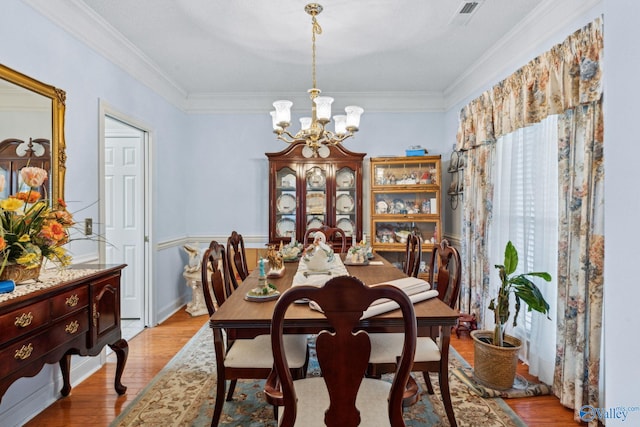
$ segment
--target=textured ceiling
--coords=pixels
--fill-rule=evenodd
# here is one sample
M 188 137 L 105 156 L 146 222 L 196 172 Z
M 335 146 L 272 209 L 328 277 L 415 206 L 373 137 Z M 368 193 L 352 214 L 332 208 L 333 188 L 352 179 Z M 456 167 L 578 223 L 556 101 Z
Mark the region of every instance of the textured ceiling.
M 177 87 L 187 95 L 250 92 L 278 92 L 303 91 L 311 87 L 311 17 L 304 12 L 305 1 L 279 0 L 134 0 L 81 0 L 103 20 L 120 33 L 160 70 Z M 451 20 L 465 2 L 456 0 L 326 0 L 321 3 L 325 10 L 317 18 L 324 32 L 317 37 L 317 83 L 324 92 L 441 92 L 446 90 L 488 50 L 539 4 L 542 0 L 482 0 L 466 26 Z

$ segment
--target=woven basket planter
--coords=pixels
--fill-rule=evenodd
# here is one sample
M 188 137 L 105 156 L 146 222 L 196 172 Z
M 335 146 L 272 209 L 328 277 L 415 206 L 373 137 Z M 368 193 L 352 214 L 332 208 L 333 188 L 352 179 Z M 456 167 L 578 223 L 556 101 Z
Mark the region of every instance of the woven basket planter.
M 21 265 L 10 262 L 6 264 L 4 269 L 0 275 L 0 280 L 13 280 L 16 284 L 20 284 L 28 280 L 37 280 L 40 274 L 41 264 L 37 267 L 28 269 Z
M 470 332 L 474 342 L 474 375 L 479 382 L 486 386 L 496 390 L 504 390 L 512 388 L 516 373 L 519 351 L 522 345 L 520 340 L 512 336 L 506 335 L 504 341 L 510 346 L 506 347 L 500 347 L 482 341 L 481 338 L 487 338 L 492 341 L 493 332 L 485 330 L 478 330 Z

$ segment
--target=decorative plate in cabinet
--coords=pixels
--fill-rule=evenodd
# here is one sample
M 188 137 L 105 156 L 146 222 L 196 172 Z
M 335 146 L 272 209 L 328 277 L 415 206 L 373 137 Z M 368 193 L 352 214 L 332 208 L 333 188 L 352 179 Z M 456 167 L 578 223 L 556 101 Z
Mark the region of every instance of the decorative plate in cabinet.
M 336 210 L 341 213 L 348 213 L 354 210 L 355 204 L 353 197 L 348 194 L 340 194 L 336 199 Z
M 347 218 L 343 218 L 339 220 L 338 221 L 336 225 L 336 226 L 344 231 L 346 236 L 352 236 L 355 227 L 353 221 Z
M 325 193 L 310 193 L 306 195 L 306 199 L 307 207 L 306 205 L 307 213 L 316 214 L 324 213 L 325 209 Z
M 342 170 L 337 174 L 336 179 L 336 184 L 338 188 L 350 188 L 354 186 L 355 181 L 355 177 L 353 172 L 349 170 Z
M 284 213 L 286 214 L 294 212 L 296 207 L 296 198 L 291 194 L 284 193 L 278 198 L 276 204 L 277 209 L 279 213 Z
M 295 235 L 295 231 L 296 225 L 295 221 L 289 218 L 283 218 L 278 221 L 276 225 L 276 229 L 277 237 L 292 237 Z
M 323 226 L 324 224 L 321 218 L 314 216 L 307 222 L 307 229 L 315 228 L 319 228 Z
M 310 188 L 315 189 L 322 189 L 325 187 L 326 179 L 324 175 L 322 174 L 312 173 L 307 176 L 307 184 Z

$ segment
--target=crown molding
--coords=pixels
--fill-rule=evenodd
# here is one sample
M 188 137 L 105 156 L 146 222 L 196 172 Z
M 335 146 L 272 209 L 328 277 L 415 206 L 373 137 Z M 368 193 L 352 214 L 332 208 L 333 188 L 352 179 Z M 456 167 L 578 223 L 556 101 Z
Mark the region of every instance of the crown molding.
M 516 26 L 487 51 L 483 57 L 475 63 L 448 88 L 444 92 L 444 105 L 446 112 L 468 99 L 472 99 L 486 89 L 488 84 L 493 84 L 505 78 L 533 58 L 531 54 L 532 50 L 541 53 L 565 39 L 568 34 L 564 31 L 569 25 L 582 19 L 584 22 L 577 24 L 576 31 L 581 25 L 585 25 L 596 17 L 594 13 L 601 14 L 603 0 L 544 0 Z M 550 36 L 542 40 L 540 34 Z M 600 10 L 596 11 L 597 6 Z
M 443 92 L 398 92 L 335 94 L 336 99 L 348 99 L 350 103 L 363 106 L 367 112 L 440 112 L 447 111 L 484 90 L 489 82 L 496 82 L 505 77 L 531 58 L 532 41 L 539 44 L 539 51 L 549 47 L 541 44 L 540 34 L 558 35 L 562 40 L 567 34 L 557 34 L 573 22 L 583 17 L 594 8 L 602 5 L 603 0 L 544 0 L 541 4 L 498 42 L 480 59 Z M 22 0 L 29 5 L 147 86 L 177 108 L 188 113 L 263 113 L 268 110 L 275 99 L 290 99 L 305 112 L 309 102 L 306 94 L 291 94 L 245 93 L 189 94 L 170 79 L 144 54 L 80 0 L 69 0 L 62 2 L 52 2 L 48 0 Z
M 178 108 L 183 109 L 187 93 L 168 77 L 146 56 L 136 47 L 83 2 L 79 0 L 56 1 L 44 0 L 22 0 L 27 4 L 97 52 L 167 100 Z

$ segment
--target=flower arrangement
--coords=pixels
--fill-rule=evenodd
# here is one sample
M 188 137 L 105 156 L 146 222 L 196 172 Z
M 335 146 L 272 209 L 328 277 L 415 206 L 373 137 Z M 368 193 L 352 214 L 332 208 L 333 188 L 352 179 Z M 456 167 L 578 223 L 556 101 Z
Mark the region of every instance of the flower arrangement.
M 23 167 L 20 172 L 24 186 L 29 188 L 25 191 L 21 191 L 0 201 L 0 276 L 8 265 L 13 264 L 29 269 L 39 269 L 43 259 L 46 258 L 62 266 L 70 265 L 71 259 L 63 245 L 69 242 L 69 233 L 68 229 L 74 225 L 73 217 L 66 209 L 66 205 L 63 200 L 58 200 L 58 206 L 52 206 L 47 200 L 41 199 L 41 194 L 37 191 L 47 179 L 47 171 L 37 167 Z M 0 174 L 0 192 L 4 191 L 5 183 L 5 177 Z

